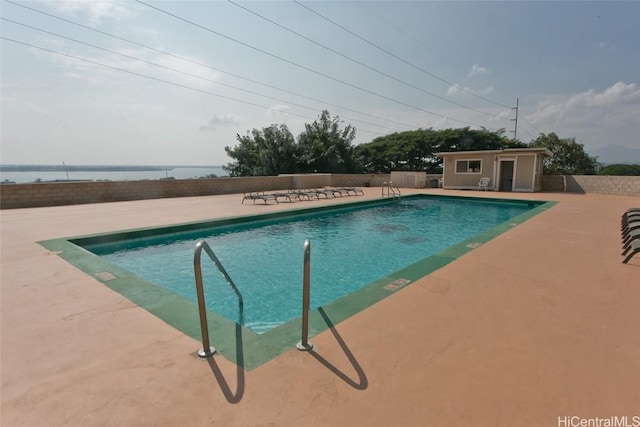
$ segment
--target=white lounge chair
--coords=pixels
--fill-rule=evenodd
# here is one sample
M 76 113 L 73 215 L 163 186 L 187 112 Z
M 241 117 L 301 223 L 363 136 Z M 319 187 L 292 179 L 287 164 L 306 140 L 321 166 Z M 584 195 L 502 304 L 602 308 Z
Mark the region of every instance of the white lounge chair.
M 478 191 L 482 190 L 487 191 L 489 182 L 490 182 L 490 178 L 488 177 L 482 177 L 479 182 L 478 185 Z

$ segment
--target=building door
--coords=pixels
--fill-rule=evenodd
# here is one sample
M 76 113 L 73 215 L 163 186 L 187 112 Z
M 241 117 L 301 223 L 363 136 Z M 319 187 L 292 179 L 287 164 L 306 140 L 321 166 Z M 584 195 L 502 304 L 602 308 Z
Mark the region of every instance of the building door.
M 512 191 L 513 187 L 514 161 L 500 161 L 500 172 L 499 191 L 509 192 Z

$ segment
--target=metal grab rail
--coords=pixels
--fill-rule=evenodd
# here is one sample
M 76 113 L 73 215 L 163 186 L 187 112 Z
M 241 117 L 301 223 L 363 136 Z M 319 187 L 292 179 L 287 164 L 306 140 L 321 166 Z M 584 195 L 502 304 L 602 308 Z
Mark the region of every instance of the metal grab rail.
M 313 344 L 308 341 L 308 320 L 310 301 L 310 242 L 307 238 L 304 243 L 303 279 L 302 313 L 302 322 L 301 341 L 295 346 L 299 349 L 297 350 L 306 351 L 313 349 Z
M 196 245 L 194 253 L 194 269 L 199 312 L 202 335 L 203 348 L 198 351 L 198 355 L 203 358 L 212 356 L 215 352 L 215 348 L 210 346 L 205 302 L 202 279 L 201 262 L 201 253 L 203 249 L 214 263 L 234 292 L 238 298 L 239 302 L 239 323 L 243 324 L 243 299 L 237 287 L 226 271 L 213 251 L 206 241 L 200 240 Z
M 382 192 L 381 197 L 389 197 L 398 198 L 401 196 L 400 189 L 396 186 L 393 185 L 392 181 L 388 181 L 390 182 L 384 182 L 382 185 Z M 386 190 L 386 195 L 385 192 L 385 188 Z

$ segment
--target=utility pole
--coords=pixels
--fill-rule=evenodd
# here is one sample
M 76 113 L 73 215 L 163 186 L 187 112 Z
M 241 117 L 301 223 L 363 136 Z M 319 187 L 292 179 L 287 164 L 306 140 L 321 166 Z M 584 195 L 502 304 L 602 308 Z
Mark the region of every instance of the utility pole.
M 511 121 L 514 121 L 514 131 L 511 132 L 514 134 L 513 140 L 514 138 L 514 142 L 517 138 L 517 125 L 518 121 L 519 103 L 519 98 L 517 98 L 516 107 L 512 107 L 513 110 L 515 110 L 515 119 L 511 119 Z

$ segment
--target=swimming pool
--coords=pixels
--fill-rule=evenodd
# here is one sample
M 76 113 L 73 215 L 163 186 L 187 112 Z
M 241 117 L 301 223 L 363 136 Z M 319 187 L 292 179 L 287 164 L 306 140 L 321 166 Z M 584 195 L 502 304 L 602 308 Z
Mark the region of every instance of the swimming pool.
M 387 200 L 372 204 L 335 208 L 329 211 L 305 212 L 283 218 L 255 219 L 241 223 L 214 225 L 200 229 L 105 242 L 82 244 L 84 248 L 108 261 L 192 302 L 196 302 L 193 267 L 193 254 L 196 242 L 204 238 L 210 245 L 239 289 L 244 299 L 244 326 L 257 333 L 264 333 L 301 315 L 302 247 L 306 239 L 311 240 L 311 309 L 320 307 L 393 273 L 530 210 L 536 204 L 477 199 L 430 197 L 418 197 L 392 202 Z M 211 262 L 202 262 L 207 308 L 235 322 L 238 318 L 238 300 Z
M 98 286 L 105 286 L 169 325 L 194 339 L 194 358 L 199 347 L 197 342 L 202 338 L 197 304 L 99 256 L 84 248 L 112 244 L 137 245 L 141 242 L 163 242 L 169 235 L 171 239 L 191 236 L 195 240 L 200 232 L 204 230 L 240 227 L 249 229 L 254 226 L 274 224 L 282 220 L 300 219 L 326 213 L 337 214 L 353 208 L 376 208 L 396 202 L 389 200 L 363 200 L 335 205 L 315 206 L 303 203 L 304 209 L 279 210 L 257 215 L 223 218 L 150 228 L 144 228 L 61 238 L 38 242 L 42 246 L 95 279 Z M 516 203 L 530 209 L 493 227 L 483 224 L 485 230 L 398 270 L 377 278 L 364 286 L 310 311 L 309 316 L 309 336 L 314 336 L 399 291 L 413 282 L 444 266 L 521 223 L 553 206 L 554 202 L 470 198 L 462 196 L 413 195 L 403 196 L 402 201 L 435 200 L 448 200 Z M 301 321 L 297 318 L 260 334 L 237 324 L 235 320 L 229 320 L 214 310 L 207 310 L 210 339 L 220 355 L 250 371 L 297 345 L 301 337 Z M 317 258 L 321 252 L 319 239 L 312 238 L 311 294 L 318 294 Z M 293 244 L 295 248 L 291 268 L 302 269 L 303 245 L 301 241 Z M 383 263 L 387 242 L 374 248 L 374 256 L 368 257 Z M 407 238 L 405 254 L 421 244 L 417 236 L 413 243 Z M 401 227 L 387 227 L 383 233 L 400 237 Z M 205 272 L 205 286 L 214 286 L 211 280 L 219 275 Z M 469 223 L 482 224 L 481 218 L 473 218 Z M 294 281 L 301 287 L 302 273 Z M 186 268 L 192 271 L 193 263 L 191 257 Z M 209 241 L 217 252 L 215 239 Z M 345 255 L 351 256 L 362 252 L 352 251 Z M 354 257 L 357 263 L 364 257 Z M 209 263 L 203 257 L 203 266 Z M 213 300 L 208 294 L 207 301 Z M 226 282 L 222 287 L 228 289 Z

